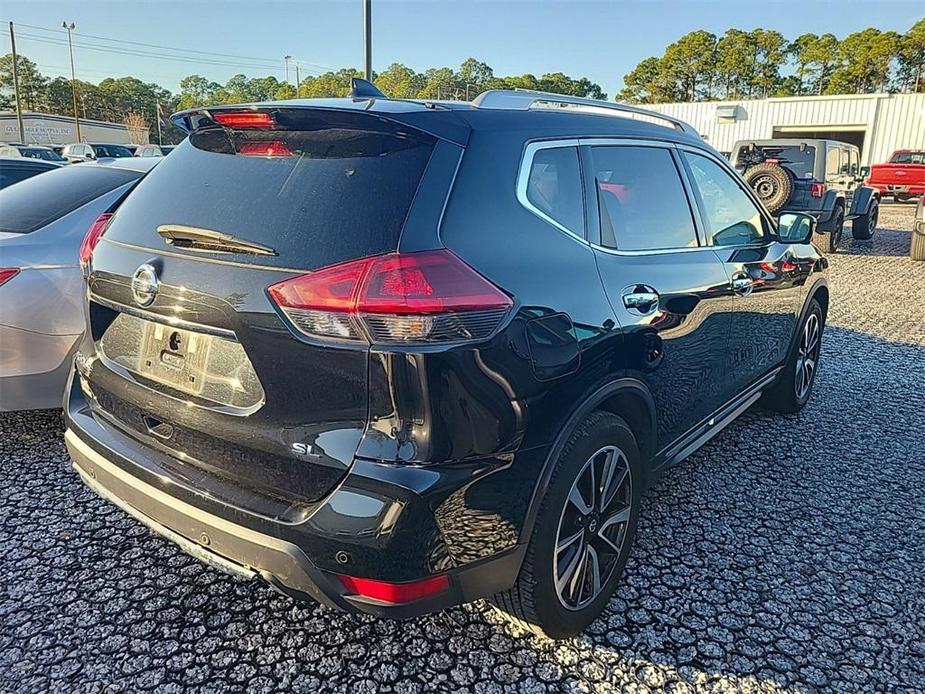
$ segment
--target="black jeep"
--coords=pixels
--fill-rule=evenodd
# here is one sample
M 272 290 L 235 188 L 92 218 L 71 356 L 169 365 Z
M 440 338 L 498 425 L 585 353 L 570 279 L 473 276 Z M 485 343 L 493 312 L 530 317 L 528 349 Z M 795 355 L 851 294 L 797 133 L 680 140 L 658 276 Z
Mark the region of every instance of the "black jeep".
M 872 238 L 878 220 L 880 196 L 876 189 L 863 185 L 858 147 L 834 140 L 814 139 L 770 139 L 766 140 L 745 140 L 735 143 L 729 159 L 773 215 L 785 212 L 803 212 L 813 215 L 819 222 L 815 245 L 825 252 L 834 252 L 841 241 L 844 222 L 851 221 L 853 238 L 863 240 Z

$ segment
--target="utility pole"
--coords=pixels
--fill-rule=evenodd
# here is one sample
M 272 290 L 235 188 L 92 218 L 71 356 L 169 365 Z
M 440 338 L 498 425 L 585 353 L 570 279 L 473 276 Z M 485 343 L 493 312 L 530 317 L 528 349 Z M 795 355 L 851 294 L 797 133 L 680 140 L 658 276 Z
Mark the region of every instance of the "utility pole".
M 296 98 L 300 98 L 300 70 L 298 60 L 295 63 L 296 87 L 296 91 L 297 93 Z
M 17 64 L 18 60 L 16 50 L 13 22 L 9 21 L 9 27 L 13 67 L 14 96 L 16 105 L 17 120 L 20 138 L 19 142 L 25 144 L 24 125 L 22 116 L 21 97 L 18 78 L 18 71 Z
M 81 142 L 80 122 L 78 112 L 78 102 L 76 80 L 74 65 L 73 50 L 71 37 L 71 33 L 76 27 L 73 22 L 62 21 L 62 27 L 67 30 L 70 61 L 72 76 L 72 87 L 73 109 L 76 131 L 77 142 Z
M 285 70 L 285 82 L 288 86 L 289 82 L 289 62 L 291 59 L 291 55 L 284 56 Z
M 371 82 L 373 78 L 372 61 L 372 47 L 371 24 L 372 19 L 371 14 L 371 0 L 363 0 L 364 11 L 363 15 L 364 21 L 364 35 L 365 57 L 365 79 Z
M 162 145 L 161 115 L 161 107 L 159 101 L 156 102 L 155 114 L 157 126 L 158 142 L 158 146 Z

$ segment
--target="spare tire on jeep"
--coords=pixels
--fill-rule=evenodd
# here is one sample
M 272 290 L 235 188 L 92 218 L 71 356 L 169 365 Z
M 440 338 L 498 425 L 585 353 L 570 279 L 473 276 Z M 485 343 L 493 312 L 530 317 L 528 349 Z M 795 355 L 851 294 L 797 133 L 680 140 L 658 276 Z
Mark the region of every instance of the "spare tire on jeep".
M 793 191 L 793 183 L 792 174 L 786 169 L 775 163 L 766 162 L 751 167 L 744 173 L 744 179 L 755 192 L 766 208 L 771 213 L 775 213 L 786 205 Z

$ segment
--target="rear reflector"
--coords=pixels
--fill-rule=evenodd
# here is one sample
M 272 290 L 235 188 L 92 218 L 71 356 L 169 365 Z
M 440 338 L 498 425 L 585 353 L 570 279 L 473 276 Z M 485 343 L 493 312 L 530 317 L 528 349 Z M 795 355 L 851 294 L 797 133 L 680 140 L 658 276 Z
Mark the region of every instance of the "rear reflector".
M 89 228 L 84 237 L 79 250 L 79 261 L 82 266 L 87 266 L 91 260 L 92 254 L 99 241 L 102 237 L 110 220 L 113 215 L 110 213 L 104 213 L 97 218 Z
M 0 268 L 0 286 L 3 285 L 14 277 L 20 272 L 20 268 Z
M 513 304 L 509 297 L 448 250 L 438 250 L 404 254 L 393 253 L 339 264 L 281 282 L 268 288 L 270 297 L 300 331 L 311 336 L 357 340 L 366 335 L 374 343 L 452 342 L 482 339 L 491 335 Z
M 213 120 L 222 125 L 233 128 L 271 128 L 275 126 L 275 122 L 271 114 L 265 112 L 251 111 L 241 111 L 237 112 L 220 112 L 212 114 Z
M 394 604 L 405 603 L 434 595 L 446 591 L 449 587 L 448 575 L 440 574 L 422 580 L 402 583 L 393 583 L 384 581 L 346 576 L 339 576 L 340 581 L 350 593 L 364 597 Z

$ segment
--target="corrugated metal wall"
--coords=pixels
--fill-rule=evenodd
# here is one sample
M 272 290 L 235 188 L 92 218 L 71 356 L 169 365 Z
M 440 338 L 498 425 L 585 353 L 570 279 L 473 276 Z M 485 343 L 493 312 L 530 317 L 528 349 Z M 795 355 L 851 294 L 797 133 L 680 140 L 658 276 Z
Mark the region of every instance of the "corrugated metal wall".
M 660 104 L 647 107 L 682 119 L 694 126 L 719 151 L 730 151 L 736 140 L 771 138 L 776 127 L 804 127 L 808 129 L 865 130 L 865 139 L 861 159 L 863 165 L 882 162 L 896 149 L 925 147 L 925 94 L 878 94 L 822 97 L 802 97 L 716 102 Z M 736 120 L 718 119 L 717 106 L 738 106 Z

